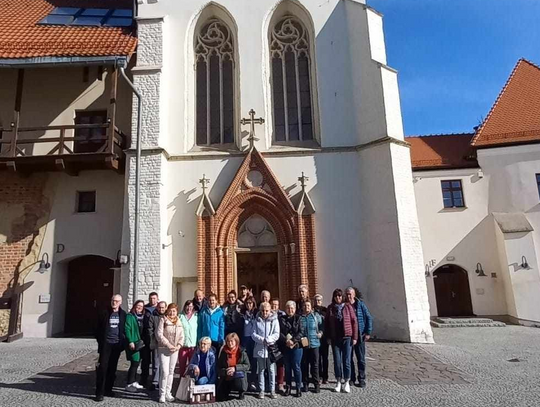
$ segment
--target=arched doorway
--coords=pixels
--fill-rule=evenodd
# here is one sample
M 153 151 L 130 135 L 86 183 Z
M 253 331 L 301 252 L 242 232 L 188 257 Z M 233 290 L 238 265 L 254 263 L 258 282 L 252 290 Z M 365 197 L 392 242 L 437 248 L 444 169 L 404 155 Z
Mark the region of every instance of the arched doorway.
M 94 330 L 98 311 L 107 307 L 113 294 L 114 280 L 114 271 L 110 268 L 114 267 L 114 261 L 100 256 L 88 255 L 74 259 L 68 263 L 68 282 L 67 286 L 65 319 L 64 332 L 69 335 L 85 335 L 92 334 Z
M 459 316 L 472 316 L 473 314 L 471 295 L 467 272 L 461 267 L 454 265 L 443 265 L 433 272 L 436 300 L 438 312 L 438 316 L 442 317 Z
M 255 214 L 248 218 L 241 226 L 238 232 L 236 255 L 236 286 L 245 285 L 252 289 L 255 298 L 260 298 L 260 293 L 264 290 L 268 290 L 273 297 L 280 297 L 278 251 L 277 240 L 275 233 L 272 227 L 262 216 Z

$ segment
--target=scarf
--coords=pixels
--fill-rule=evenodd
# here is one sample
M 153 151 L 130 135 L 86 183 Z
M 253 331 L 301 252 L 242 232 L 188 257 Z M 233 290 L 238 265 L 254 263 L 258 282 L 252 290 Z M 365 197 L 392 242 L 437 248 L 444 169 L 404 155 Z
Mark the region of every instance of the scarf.
M 210 312 L 211 315 L 214 315 L 212 314 L 218 310 L 221 307 L 217 306 L 213 309 L 209 307 L 208 308 Z
M 338 321 L 343 321 L 343 309 L 345 305 L 345 303 L 340 303 L 342 304 L 336 304 L 337 312 L 337 317 Z
M 169 316 L 167 316 L 167 319 L 175 325 L 177 325 L 178 320 L 178 316 L 174 317 L 174 319 Z
M 236 366 L 238 362 L 240 353 L 238 345 L 231 349 L 226 345 L 225 344 L 224 349 L 224 350 L 227 356 L 227 359 L 228 367 L 236 367 Z
M 194 314 L 195 313 L 194 309 L 189 313 L 185 313 L 185 315 L 188 321 L 189 321 Z

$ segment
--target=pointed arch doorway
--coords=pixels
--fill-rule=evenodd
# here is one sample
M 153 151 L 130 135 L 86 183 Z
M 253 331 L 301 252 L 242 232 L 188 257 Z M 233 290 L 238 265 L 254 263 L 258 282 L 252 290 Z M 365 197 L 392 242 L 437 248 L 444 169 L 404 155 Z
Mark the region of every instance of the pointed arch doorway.
M 246 220 L 239 228 L 237 242 L 235 267 L 236 271 L 235 275 L 236 279 L 234 286 L 238 287 L 245 285 L 252 290 L 254 297 L 258 300 L 262 291 L 265 290 L 269 291 L 273 297 L 280 297 L 279 270 L 279 250 L 275 233 L 272 227 L 262 216 L 255 214 Z
M 456 265 L 443 265 L 433 272 L 436 300 L 439 317 L 446 317 L 469 316 L 473 315 L 472 303 L 468 275 L 464 269 Z
M 254 286 L 254 295 L 267 288 L 273 296 L 284 298 L 295 298 L 299 284 L 305 284 L 311 292 L 316 292 L 318 287 L 315 238 L 315 209 L 303 182 L 300 200 L 294 205 L 260 153 L 252 146 L 228 188 L 217 209 L 215 209 L 206 191 L 207 180 L 202 177 L 203 192 L 196 212 L 197 218 L 198 238 L 197 263 L 198 287 L 206 293 L 214 292 L 220 301 L 224 301 L 229 290 L 238 289 L 241 284 Z

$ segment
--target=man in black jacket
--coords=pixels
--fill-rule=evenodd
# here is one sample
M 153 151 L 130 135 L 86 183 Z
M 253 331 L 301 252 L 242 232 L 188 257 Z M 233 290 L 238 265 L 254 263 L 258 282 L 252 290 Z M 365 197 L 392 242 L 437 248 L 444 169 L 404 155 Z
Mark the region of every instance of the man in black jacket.
M 98 320 L 96 331 L 96 338 L 98 342 L 98 350 L 99 356 L 98 363 L 96 367 L 96 401 L 103 401 L 104 396 L 114 397 L 113 388 L 116 377 L 116 372 L 119 358 L 122 352 L 125 348 L 125 326 L 126 312 L 121 308 L 122 300 L 121 295 L 117 294 L 111 298 L 111 306 L 106 310 L 100 313 Z
M 145 329 L 143 332 L 143 338 L 153 358 L 152 371 L 152 383 L 149 389 L 152 391 L 157 390 L 159 381 L 159 367 L 158 344 L 156 335 L 158 328 L 160 319 L 165 313 L 167 309 L 167 304 L 165 301 L 161 301 L 156 305 L 154 312 L 150 315 L 145 315 Z
M 154 362 L 153 355 L 149 345 L 150 345 L 148 332 L 148 321 L 156 309 L 159 302 L 159 298 L 157 292 L 153 292 L 149 294 L 149 299 L 148 304 L 146 304 L 144 308 L 143 327 L 143 334 L 142 338 L 145 344 L 145 347 L 141 349 L 140 353 L 141 355 L 141 369 L 140 384 L 145 387 L 147 386 L 148 376 L 149 376 L 150 364 Z
M 206 299 L 202 290 L 197 289 L 194 293 L 193 304 L 196 312 L 199 312 L 204 308 L 208 306 L 208 302 L 207 297 Z

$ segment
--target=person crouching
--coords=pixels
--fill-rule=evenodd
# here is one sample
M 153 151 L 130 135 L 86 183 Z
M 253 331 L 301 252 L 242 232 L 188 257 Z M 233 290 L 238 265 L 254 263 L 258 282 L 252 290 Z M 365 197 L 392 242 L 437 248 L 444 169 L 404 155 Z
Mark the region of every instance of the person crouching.
M 230 391 L 237 391 L 239 394 L 239 399 L 244 400 L 244 393 L 247 389 L 247 373 L 250 368 L 250 363 L 246 352 L 240 347 L 240 339 L 236 333 L 229 333 L 225 339 L 225 345 L 222 347 L 218 357 L 217 366 L 219 380 L 217 392 L 218 401 L 225 401 L 230 399 Z

